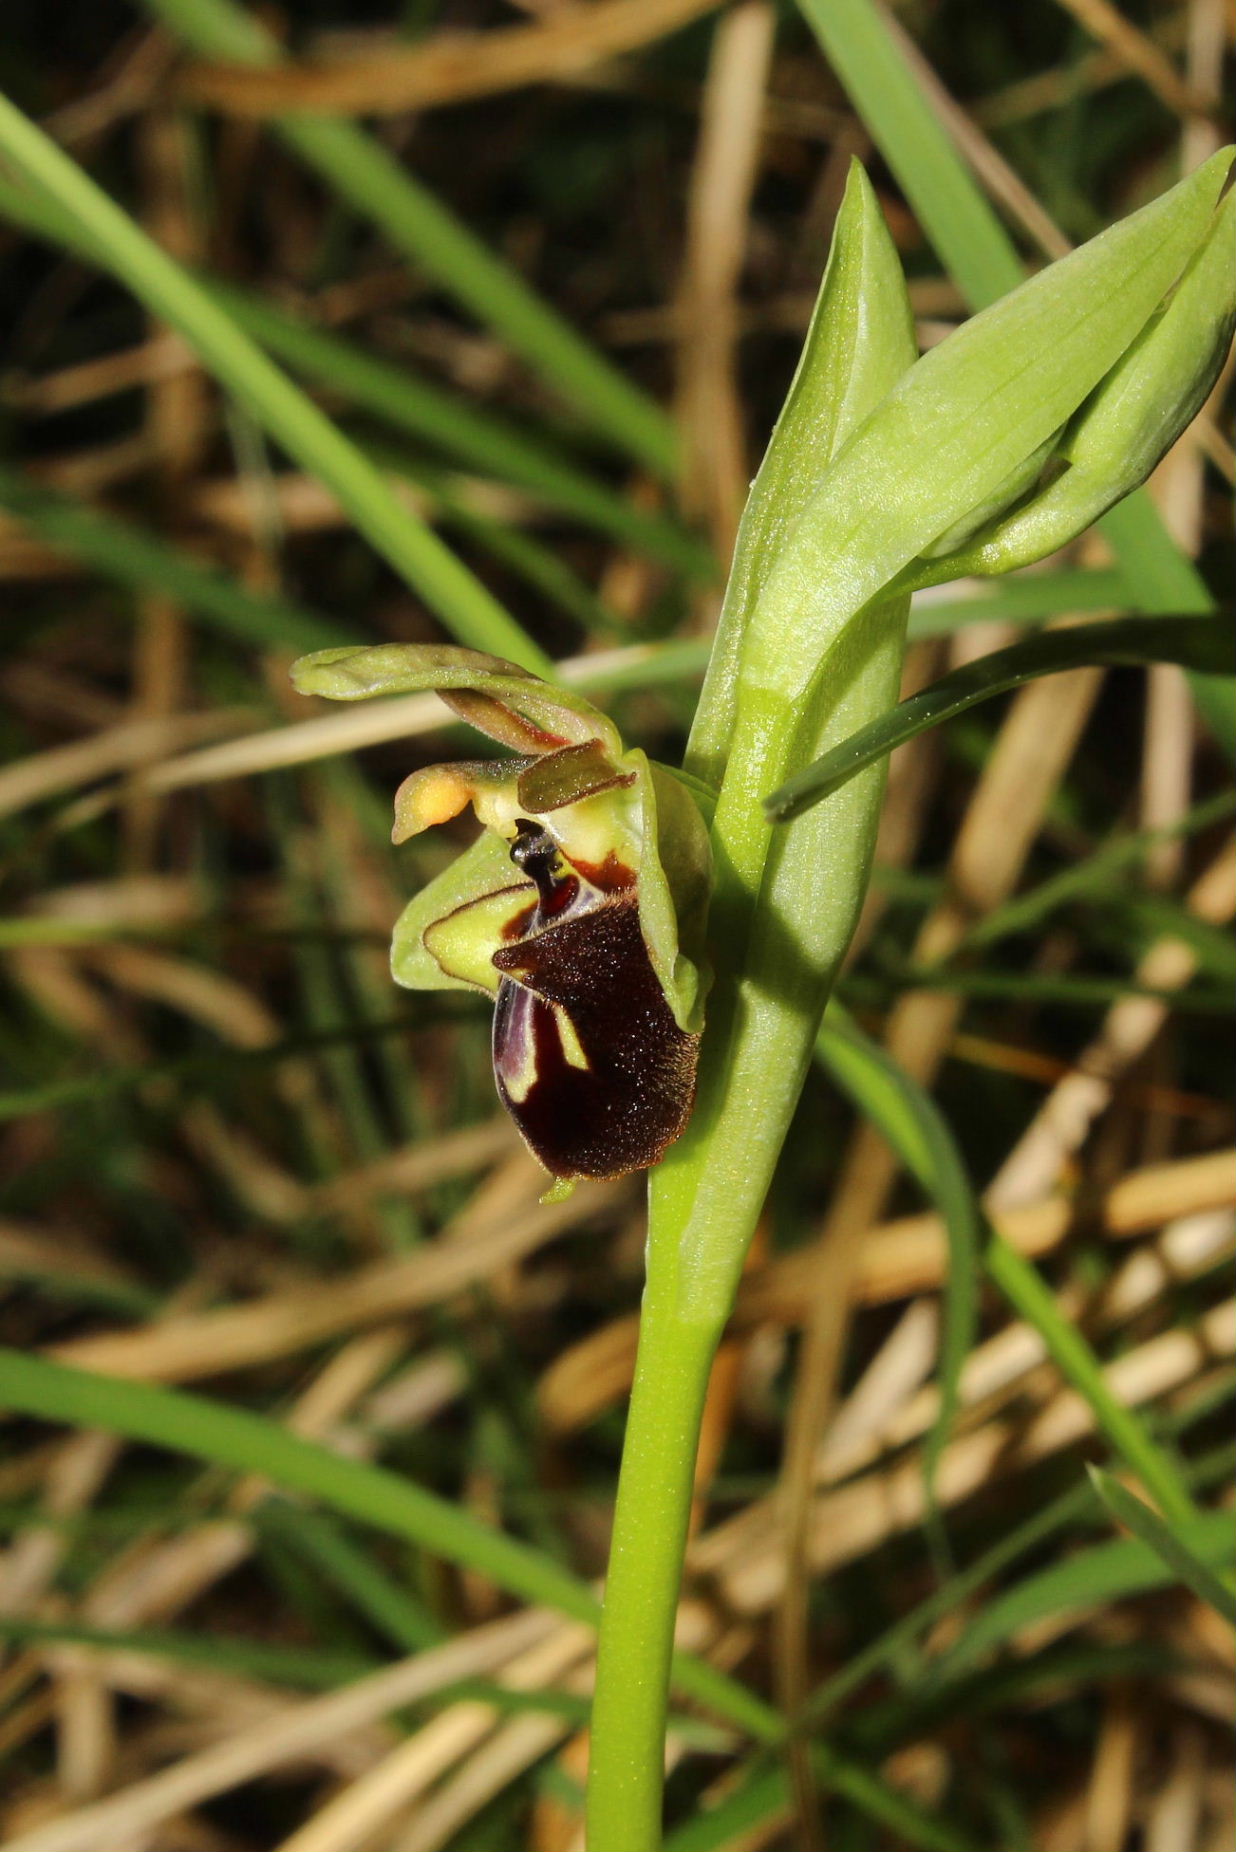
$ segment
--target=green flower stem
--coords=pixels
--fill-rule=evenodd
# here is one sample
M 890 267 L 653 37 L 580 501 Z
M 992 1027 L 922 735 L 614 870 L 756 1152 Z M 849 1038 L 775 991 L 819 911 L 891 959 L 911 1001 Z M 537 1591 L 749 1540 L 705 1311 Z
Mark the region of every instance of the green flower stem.
M 777 576 L 770 570 L 787 530 L 811 503 L 839 446 L 914 361 L 913 332 L 898 261 L 870 186 L 858 169 L 852 172 L 804 355 L 745 513 L 719 633 L 692 735 L 687 770 L 720 787 L 711 835 L 715 877 L 709 929 L 715 968 L 692 1122 L 650 1177 L 649 1270 L 601 1628 L 587 1803 L 588 1852 L 654 1852 L 661 1842 L 661 1798 L 667 1682 L 699 1428 L 711 1362 L 797 1100 L 829 989 L 862 903 L 883 784 L 883 768 L 874 767 L 789 830 L 773 831 L 759 801 L 791 769 L 808 762 L 896 700 L 908 599 L 860 609 L 843 584 L 805 610 L 804 589 L 820 582 L 814 569 Z M 752 672 L 769 663 L 769 634 L 803 641 L 809 629 L 815 645 L 805 680 Z M 749 633 L 757 607 L 763 621 L 762 662 Z
M 660 1845 L 662 1777 L 667 1693 L 677 1599 L 692 1495 L 699 1429 L 717 1337 L 716 1325 L 684 1316 L 675 1256 L 663 1246 L 650 1259 L 641 1323 L 638 1363 L 632 1391 L 606 1585 L 605 1612 L 617 1620 L 603 1627 L 599 1647 L 588 1800 L 588 1852 L 640 1852 Z
M 732 753 L 712 832 L 718 879 L 713 902 L 718 968 L 702 1055 L 696 1106 L 689 1128 L 651 1177 L 648 1276 L 601 1629 L 588 1796 L 588 1852 L 651 1852 L 660 1844 L 662 1763 L 668 1672 L 696 1450 L 709 1369 L 812 1053 L 820 1016 L 864 894 L 883 784 L 883 769 L 873 767 L 792 829 L 774 835 L 759 806 L 770 775 L 800 759 L 805 734 L 820 740 L 845 737 L 859 712 L 869 714 L 895 701 L 907 605 L 901 601 L 880 606 L 851 623 L 831 661 L 841 689 L 831 694 L 825 717 L 804 721 L 797 705 L 753 688 L 742 692 Z

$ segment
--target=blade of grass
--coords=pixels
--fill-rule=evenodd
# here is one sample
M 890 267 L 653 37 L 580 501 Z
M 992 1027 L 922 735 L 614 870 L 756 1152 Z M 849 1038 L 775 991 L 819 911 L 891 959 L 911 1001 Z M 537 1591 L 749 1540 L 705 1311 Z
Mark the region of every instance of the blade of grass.
M 968 597 L 933 600 L 916 599 L 912 604 L 908 628 L 909 638 L 917 639 L 951 633 L 970 623 L 997 621 L 1026 624 L 1042 621 L 1052 616 L 1113 608 L 1134 611 L 1140 609 L 1136 588 L 1119 569 L 1097 568 L 1026 573 L 984 585 L 983 589 Z
M 861 1062 L 862 1045 L 853 1031 L 845 1043 L 825 1029 L 816 1052 L 871 1113 L 926 1188 L 939 1198 L 951 1241 L 957 1244 L 973 1296 L 976 1230 L 983 1222 L 950 1133 L 928 1096 L 886 1057 L 879 1066 L 869 1053 Z M 1060 1371 L 1091 1407 L 1100 1430 L 1177 1523 L 1196 1514 L 1193 1503 L 1169 1456 L 1157 1446 L 1136 1414 L 1118 1401 L 1105 1382 L 1100 1366 L 1082 1334 L 1063 1316 L 1036 1269 L 998 1236 L 991 1236 L 986 1249 L 986 1269 L 1017 1312 L 1038 1331 Z M 974 1297 L 963 1304 L 959 1320 L 963 1331 L 974 1322 Z M 939 1420 L 928 1453 L 933 1462 L 944 1434 Z M 950 1275 L 958 1268 L 956 1250 L 950 1255 Z M 969 1343 L 952 1365 L 958 1372 Z M 940 1391 L 943 1406 L 947 1378 Z
M 1167 1004 L 1178 1013 L 1228 1018 L 1231 1010 L 1230 990 L 1192 985 L 1173 990 L 1114 978 L 1084 977 L 1038 978 L 1003 972 L 955 970 L 946 966 L 909 964 L 892 969 L 887 974 L 897 989 L 945 990 L 969 996 L 1047 1004 L 1073 1008 L 1104 1008 L 1127 997 L 1143 997 Z M 863 980 L 850 979 L 848 984 L 852 994 L 880 988 Z
M 80 1269 L 71 1270 L 67 1261 L 63 1268 L 54 1268 L 32 1255 L 14 1254 L 11 1249 L 0 1255 L 0 1279 L 34 1286 L 53 1303 L 92 1307 L 118 1317 L 137 1319 L 156 1315 L 162 1302 L 159 1294 L 145 1287 L 125 1280 L 98 1277 Z
M 1043 1619 L 1107 1605 L 1116 1600 L 1171 1585 L 1178 1576 L 1150 1546 L 1137 1539 L 1119 1539 L 1086 1549 L 1045 1569 L 989 1602 L 938 1662 L 936 1675 L 951 1677 L 985 1651 L 1004 1642 L 1021 1629 Z M 1178 1531 L 1188 1550 L 1205 1562 L 1229 1561 L 1236 1541 L 1236 1521 L 1229 1512 L 1211 1512 L 1182 1521 Z
M 1192 808 L 1175 823 L 1159 828 L 1126 833 L 1097 851 L 985 916 L 969 929 L 963 942 L 965 949 L 990 945 L 1005 937 L 1034 928 L 1059 907 L 1077 899 L 1110 891 L 1112 877 L 1128 866 L 1139 864 L 1156 844 L 1182 839 L 1229 817 L 1236 808 L 1236 793 L 1222 793 Z
M 125 520 L 91 509 L 75 498 L 42 488 L 17 471 L 0 466 L 0 502 L 52 548 L 78 560 L 109 579 L 138 593 L 158 593 L 173 598 L 185 611 L 250 644 L 269 649 L 310 649 L 365 638 L 351 627 L 280 598 L 252 593 L 232 578 Z
M 790 1812 L 791 1800 L 788 1776 L 783 1769 L 767 1770 L 761 1761 L 737 1787 L 733 1789 L 716 1805 L 669 1834 L 664 1841 L 663 1852 L 722 1852 L 745 1843 L 746 1836 L 761 1828 L 767 1829 L 773 1820 Z
M 390 1471 L 337 1455 L 258 1415 L 186 1393 L 115 1379 L 0 1348 L 0 1408 L 76 1426 L 96 1427 L 235 1470 L 260 1473 L 282 1487 L 311 1495 L 333 1510 L 481 1574 L 521 1600 L 543 1605 L 593 1625 L 599 1617 L 599 1604 L 589 1588 L 538 1551 Z M 734 1680 L 699 1661 L 682 1656 L 675 1659 L 674 1679 L 679 1689 L 765 1742 L 776 1740 L 780 1727 L 778 1714 Z
M 0 1616 L 0 1637 L 19 1644 L 77 1644 L 106 1652 L 141 1654 L 300 1688 L 328 1690 L 374 1670 L 380 1662 L 376 1655 L 364 1658 L 356 1654 L 311 1648 L 294 1648 L 180 1632 L 142 1629 L 108 1630 L 70 1621 L 56 1622 L 6 1615 Z
M 868 0 L 799 0 L 799 7 L 914 210 L 932 244 L 973 308 L 984 306 L 1023 282 L 1025 270 L 1001 221 L 969 173 L 916 82 L 877 7 Z
M 897 1847 L 914 1847 L 923 1852 L 978 1852 L 978 1842 L 947 1823 L 936 1810 L 930 1814 L 885 1784 L 859 1762 L 819 1745 L 812 1747 L 811 1762 L 822 1786 L 847 1800 L 870 1820 L 889 1830 Z M 780 1770 L 773 1772 L 756 1772 L 738 1791 L 666 1838 L 663 1852 L 718 1852 L 743 1841 L 743 1835 L 768 1824 L 791 1807 L 789 1776 Z
M 356 445 L 383 473 L 416 485 L 433 504 L 436 520 L 442 529 L 462 535 L 585 628 L 628 640 L 635 628 L 607 607 L 592 589 L 565 561 L 556 549 L 512 521 L 476 511 L 469 493 L 472 483 L 443 468 L 408 457 L 398 447 L 360 435 Z
M 368 353 L 353 341 L 308 325 L 244 290 L 211 280 L 206 284 L 211 294 L 247 332 L 298 373 L 324 385 L 390 427 L 429 441 L 450 455 L 529 490 L 546 503 L 695 578 L 712 578 L 718 568 L 709 548 L 672 521 L 640 512 L 629 500 L 496 413 L 432 385 L 399 365 Z
M 1171 541 L 1148 494 L 1143 489 L 1108 512 L 1100 524 L 1131 583 L 1137 584 L 1139 608 L 1153 614 L 1176 612 L 1201 615 L 1214 610 L 1214 600 L 1190 559 Z M 1218 675 L 1189 671 L 1190 690 L 1217 743 L 1231 756 L 1236 753 L 1236 685 L 1224 673 Z
M 961 1370 L 974 1343 L 977 1326 L 980 1246 L 988 1228 L 949 1126 L 930 1095 L 876 1043 L 866 1036 L 834 1001 L 827 1012 L 816 1043 L 816 1057 L 860 1111 L 879 1128 L 938 1209 L 944 1221 L 949 1250 L 939 1361 L 939 1408 L 924 1450 L 924 1474 L 930 1499 L 939 1459 L 956 1411 Z
M 1080 1482 L 1010 1531 L 966 1569 L 950 1575 L 941 1585 L 856 1655 L 814 1692 L 802 1715 L 802 1728 L 817 1728 L 875 1672 L 902 1659 L 933 1623 L 960 1610 L 1005 1568 L 1088 1513 L 1093 1507 L 1091 1488 Z
M 1195 915 L 1188 906 L 1165 895 L 1150 894 L 1131 897 L 1120 911 L 1123 922 L 1144 949 L 1166 935 L 1182 940 L 1195 955 L 1199 972 L 1230 986 L 1236 979 L 1236 946 L 1227 930 Z
M 1155 660 L 1221 672 L 1226 668 L 1231 648 L 1229 628 L 1216 618 L 1182 616 L 1132 618 L 1067 628 L 1029 637 L 956 670 L 863 728 L 796 775 L 763 801 L 769 821 L 785 823 L 799 816 L 907 740 L 1035 677 L 1090 665 L 1139 666 Z
M 988 1245 L 985 1257 L 987 1273 L 1019 1316 L 1036 1329 L 1063 1376 L 1088 1404 L 1100 1432 L 1176 1525 L 1195 1519 L 1197 1511 L 1173 1460 L 1151 1437 L 1138 1413 L 1118 1401 L 1106 1382 L 1101 1367 L 1084 1335 L 1061 1311 L 1037 1269 L 996 1234 Z
M 331 489 L 359 529 L 405 581 L 427 601 L 461 643 L 510 658 L 539 674 L 553 674 L 548 660 L 477 579 L 394 494 L 378 472 L 299 389 L 261 352 L 185 271 L 161 250 L 92 180 L 6 98 L 0 96 L 0 150 L 33 189 L 44 194 L 85 229 L 93 248 L 104 256 L 108 267 L 150 310 L 179 331 L 218 378 L 286 451 Z
M 672 425 L 662 410 L 612 366 L 374 139 L 349 121 L 292 114 L 276 120 L 278 134 L 357 211 L 380 227 L 392 244 L 454 295 L 482 324 L 493 329 L 570 403 L 584 422 L 662 478 L 673 476 L 677 448 Z M 245 64 L 270 64 L 281 58 L 277 41 L 256 18 L 230 0 L 145 0 L 147 9 L 203 57 Z
M 1236 1595 L 1215 1572 L 1186 1542 L 1182 1526 L 1174 1528 L 1110 1474 L 1090 1464 L 1088 1471 L 1093 1486 L 1113 1516 L 1159 1557 L 1175 1577 L 1236 1629 Z M 1234 1554 L 1236 1550 L 1236 1531 L 1234 1527 L 1231 1538 Z
M 901 1744 L 928 1737 L 1001 1708 L 1019 1708 L 1045 1699 L 1046 1691 L 1088 1686 L 1101 1688 L 1117 1681 L 1179 1673 L 1187 1668 L 1188 1656 L 1169 1646 L 1144 1640 L 1108 1645 L 1064 1644 L 940 1683 L 925 1683 L 872 1703 L 847 1731 L 847 1741 L 871 1756 L 888 1753 Z
M 902 1678 L 918 1677 L 925 1662 L 914 1651 L 916 1642 L 940 1619 L 959 1612 L 1004 1570 L 1063 1531 L 1096 1514 L 1094 1487 L 1081 1479 L 1063 1493 L 1030 1514 L 963 1569 L 955 1572 L 841 1667 L 813 1692 L 799 1719 L 801 1729 L 818 1729 L 839 1706 L 880 1668 L 902 1665 Z M 1199 1403 L 1174 1411 L 1164 1426 L 1175 1438 L 1214 1412 L 1215 1401 L 1226 1403 L 1233 1385 L 1229 1376 L 1219 1397 L 1203 1396 Z M 1224 1448 L 1189 1465 L 1190 1484 L 1198 1488 L 1227 1479 L 1231 1468 L 1231 1448 Z
M 321 1515 L 294 1508 L 280 1500 L 267 1500 L 256 1512 L 256 1523 L 269 1529 L 324 1577 L 375 1629 L 400 1651 L 413 1652 L 444 1639 L 445 1631 L 423 1605 L 393 1581 L 341 1527 Z

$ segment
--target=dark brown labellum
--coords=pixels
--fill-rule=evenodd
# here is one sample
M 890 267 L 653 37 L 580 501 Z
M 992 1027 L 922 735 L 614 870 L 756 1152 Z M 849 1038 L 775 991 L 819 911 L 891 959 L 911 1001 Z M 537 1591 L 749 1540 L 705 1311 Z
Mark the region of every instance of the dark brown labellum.
M 532 1151 L 549 1172 L 562 1178 L 616 1176 L 655 1164 L 684 1127 L 693 1101 L 698 1038 L 679 1029 L 654 973 L 640 928 L 637 891 L 633 883 L 606 894 L 595 889 L 565 862 L 552 838 L 535 824 L 521 820 L 511 858 L 536 885 L 536 901 L 515 924 L 516 937 L 493 953 L 493 964 L 502 974 L 494 1016 L 493 1059 L 499 1093 Z

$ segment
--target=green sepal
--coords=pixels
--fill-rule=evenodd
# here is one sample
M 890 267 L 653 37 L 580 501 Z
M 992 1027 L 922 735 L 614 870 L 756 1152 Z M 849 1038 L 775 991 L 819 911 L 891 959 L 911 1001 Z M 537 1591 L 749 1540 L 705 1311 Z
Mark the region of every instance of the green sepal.
M 445 971 L 425 946 L 425 930 L 461 908 L 512 886 L 514 871 L 505 841 L 487 830 L 409 901 L 395 925 L 391 949 L 391 972 L 395 982 L 410 990 L 483 990 L 496 997 L 499 973 L 489 964 L 483 981 L 458 978 Z M 499 939 L 496 932 L 489 945 L 490 952 Z M 528 897 L 534 897 L 534 888 L 527 886 Z
M 394 929 L 390 965 L 395 982 L 412 989 L 478 989 L 496 997 L 500 980 L 491 958 L 536 890 L 516 877 L 509 854 L 519 816 L 541 822 L 585 879 L 636 881 L 641 933 L 668 1006 L 683 1033 L 699 1033 L 706 987 L 704 941 L 711 872 L 708 832 L 698 804 L 681 778 L 651 764 L 638 749 L 624 754 L 614 724 L 583 698 L 551 687 L 501 659 L 451 646 L 387 646 L 322 650 L 299 660 L 291 671 L 298 690 L 340 700 L 434 691 L 466 719 L 521 754 L 506 761 L 477 761 L 422 768 L 407 779 L 396 798 L 395 841 L 457 814 L 470 801 L 487 827 L 475 843 L 408 903 Z
M 433 691 L 477 729 L 520 752 L 548 752 L 561 745 L 599 740 L 614 759 L 621 755 L 622 741 L 612 722 L 580 694 L 548 684 L 509 661 L 474 650 L 449 645 L 384 645 L 369 647 L 344 647 L 317 651 L 300 659 L 291 666 L 292 681 L 301 693 L 345 700 Z
M 950 578 L 956 576 L 955 557 L 993 521 L 1035 487 L 1050 459 L 1057 454 L 1065 429 L 1061 427 L 1051 434 L 957 522 L 935 541 L 923 550 L 922 559 L 931 561 L 948 559 Z
M 690 1034 L 702 1027 L 706 964 L 704 942 L 712 871 L 707 831 L 693 796 L 674 773 L 653 764 L 636 748 L 622 758 L 619 769 L 634 786 L 622 801 L 634 811 L 641 844 L 637 872 L 641 931 L 654 969 L 678 1026 Z M 489 960 L 511 918 L 536 894 L 532 886 L 516 882 L 506 840 L 489 829 L 410 901 L 394 927 L 390 967 L 396 982 L 411 989 L 481 989 L 495 997 L 499 978 Z M 556 819 L 552 811 L 545 819 L 551 828 Z
M 495 948 L 514 935 L 515 923 L 536 904 L 535 889 L 521 883 L 481 895 L 427 924 L 422 934 L 423 948 L 447 978 L 496 997 L 500 979 L 492 960 Z

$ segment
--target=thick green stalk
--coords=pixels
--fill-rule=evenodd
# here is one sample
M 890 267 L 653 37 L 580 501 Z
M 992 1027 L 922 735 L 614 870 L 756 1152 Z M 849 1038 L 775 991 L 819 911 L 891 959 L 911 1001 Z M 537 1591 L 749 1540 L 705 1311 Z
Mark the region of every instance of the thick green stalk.
M 815 629 L 822 672 L 809 690 L 767 689 L 745 672 L 750 619 L 767 594 L 771 555 L 812 497 L 840 443 L 913 361 L 912 333 L 897 261 L 870 189 L 857 171 L 847 193 L 803 361 L 744 517 L 722 628 L 693 736 L 692 768 L 721 782 L 712 835 L 715 875 L 710 934 L 718 961 L 691 1125 L 650 1178 L 649 1270 L 601 1628 L 587 1808 L 589 1852 L 650 1852 L 659 1845 L 666 1688 L 698 1434 L 709 1370 L 740 1271 L 799 1093 L 833 974 L 849 939 L 866 884 L 884 771 L 855 781 L 807 828 L 773 834 L 759 801 L 782 772 L 896 700 L 907 600 L 857 613 L 839 603 Z M 780 616 L 788 626 L 803 617 L 792 590 Z
M 644 1852 L 660 1844 L 661 1765 L 668 1667 L 699 1423 L 710 1362 L 728 1315 L 738 1275 L 801 1089 L 826 997 L 864 895 L 883 781 L 882 767 L 854 782 L 792 830 L 774 836 L 757 803 L 776 767 L 796 761 L 797 716 L 791 703 L 744 703 L 712 838 L 718 865 L 715 944 L 737 954 L 717 975 L 692 1125 L 650 1178 L 649 1272 L 604 1605 L 588 1796 L 589 1852 Z M 842 737 L 856 716 L 895 701 L 906 606 L 880 607 L 853 625 L 855 661 L 818 737 Z
M 660 1844 L 666 1693 L 673 1645 L 673 1621 L 689 1519 L 699 1428 L 717 1336 L 714 1322 L 694 1320 L 684 1313 L 674 1258 L 663 1246 L 650 1262 L 642 1314 L 638 1365 L 633 1385 L 606 1584 L 606 1608 L 623 1620 L 602 1630 L 592 1722 L 592 1762 L 589 1785 L 588 1852 L 629 1852 Z M 667 1627 L 666 1589 L 675 1591 Z

